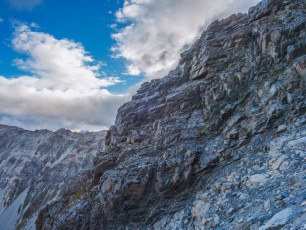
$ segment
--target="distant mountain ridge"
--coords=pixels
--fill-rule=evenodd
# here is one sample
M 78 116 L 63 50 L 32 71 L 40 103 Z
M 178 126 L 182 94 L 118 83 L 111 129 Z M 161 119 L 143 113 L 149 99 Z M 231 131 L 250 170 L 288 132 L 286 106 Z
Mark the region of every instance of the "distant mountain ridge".
M 1 229 L 15 229 L 18 225 L 24 229 L 35 229 L 35 219 L 40 208 L 45 204 L 53 200 L 62 195 L 69 190 L 69 185 L 77 176 L 81 171 L 90 170 L 93 166 L 93 160 L 97 153 L 104 148 L 104 143 L 105 131 L 94 133 L 81 134 L 62 129 L 55 132 L 44 130 L 29 131 L 21 128 L 3 125 L 0 126 L 0 217 Z M 25 223 L 21 219 L 26 217 L 29 218 Z

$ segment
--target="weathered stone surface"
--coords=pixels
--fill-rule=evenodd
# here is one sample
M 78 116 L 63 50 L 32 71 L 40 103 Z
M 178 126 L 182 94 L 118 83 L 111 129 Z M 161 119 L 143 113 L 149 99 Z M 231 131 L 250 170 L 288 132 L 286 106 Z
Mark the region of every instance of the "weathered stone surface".
M 275 230 L 280 229 L 291 220 L 291 216 L 292 216 L 294 212 L 293 209 L 289 208 L 287 208 L 275 214 L 269 221 L 259 228 L 259 230 Z M 302 227 L 301 225 L 300 227 Z
M 250 180 L 250 182 L 254 185 L 260 185 L 264 184 L 267 180 L 267 176 L 263 174 L 254 174 L 256 175 L 252 175 L 249 180 Z

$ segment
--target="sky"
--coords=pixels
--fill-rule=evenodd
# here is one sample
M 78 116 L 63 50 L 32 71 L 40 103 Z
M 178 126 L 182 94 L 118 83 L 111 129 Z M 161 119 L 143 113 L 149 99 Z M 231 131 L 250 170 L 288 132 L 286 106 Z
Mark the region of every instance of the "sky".
M 130 100 L 131 96 L 142 82 L 165 76 L 172 69 L 177 65 L 181 53 L 189 47 L 213 20 L 220 19 L 239 12 L 247 12 L 249 7 L 257 4 L 260 0 L 100 0 L 0 0 L 0 124 L 12 125 L 32 130 L 39 129 L 49 129 L 54 131 L 61 128 L 77 131 L 85 130 L 94 131 L 106 129 L 113 124 L 118 108 L 124 103 Z

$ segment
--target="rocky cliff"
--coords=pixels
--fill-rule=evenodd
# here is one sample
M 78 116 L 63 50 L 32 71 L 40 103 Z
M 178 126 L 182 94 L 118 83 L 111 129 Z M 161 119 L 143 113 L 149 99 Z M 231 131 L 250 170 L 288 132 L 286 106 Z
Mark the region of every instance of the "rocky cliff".
M 35 221 L 39 211 L 44 205 L 70 193 L 75 193 L 78 181 L 86 177 L 86 172 L 92 170 L 94 157 L 104 148 L 104 139 L 106 132 L 92 133 L 75 133 L 63 129 L 53 132 L 46 130 L 29 131 L 19 128 L 0 125 L 0 227 L 1 230 L 22 229 L 35 229 Z
M 37 229 L 177 229 L 306 229 L 306 183 L 305 167 L 306 155 L 306 118 L 305 114 L 306 46 L 305 31 L 306 11 L 305 0 L 265 0 L 249 10 L 249 14 L 237 14 L 223 20 L 213 22 L 189 50 L 183 53 L 178 67 L 163 78 L 143 84 L 133 98 L 119 109 L 115 123 L 106 134 L 104 151 L 99 152 L 93 161 L 93 169 L 80 171 L 77 182 L 69 184 L 69 192 L 61 193 L 51 202 L 41 207 L 36 222 Z

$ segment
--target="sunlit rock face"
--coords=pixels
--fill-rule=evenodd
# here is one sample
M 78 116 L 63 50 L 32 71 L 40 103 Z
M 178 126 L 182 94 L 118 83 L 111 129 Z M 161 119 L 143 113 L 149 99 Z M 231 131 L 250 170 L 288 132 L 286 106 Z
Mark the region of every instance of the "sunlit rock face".
M 94 157 L 104 148 L 104 139 L 106 132 L 92 133 L 76 133 L 63 129 L 53 132 L 46 130 L 29 131 L 19 128 L 0 125 L 0 214 L 0 228 L 8 230 L 13 229 L 35 229 L 35 223 L 39 210 L 46 204 L 58 199 L 66 194 L 74 193 L 79 185 L 85 181 L 87 173 L 92 170 Z
M 49 160 L 39 159 L 35 175 L 39 174 L 41 166 L 48 170 L 48 177 L 36 177 L 32 180 L 29 172 L 23 186 L 11 199 L 11 203 L 24 199 L 26 204 L 21 210 L 23 217 L 19 229 L 27 229 L 27 222 L 35 223 L 37 229 L 152 229 L 156 230 L 191 229 L 305 229 L 305 203 L 306 118 L 305 114 L 306 46 L 305 35 L 306 9 L 304 0 L 264 0 L 246 14 L 237 14 L 223 20 L 213 22 L 189 50 L 183 53 L 178 67 L 163 78 L 143 84 L 131 101 L 119 108 L 115 124 L 106 134 L 103 151 L 98 151 L 103 137 L 91 134 L 93 139 L 84 144 L 83 160 L 77 161 L 66 157 L 58 167 L 53 165 L 66 151 L 59 144 L 69 137 L 61 137 L 44 148 L 46 152 L 55 145 L 64 150 L 51 152 Z M 24 191 L 44 197 L 44 191 L 60 191 L 49 198 L 48 202 L 42 201 L 35 210 L 35 216 L 30 218 L 26 216 L 28 204 L 35 204 L 35 195 L 24 195 Z M 249 25 L 251 21 L 252 39 L 254 48 L 255 82 L 251 78 L 252 55 L 250 50 Z M 13 132 L 26 132 L 18 129 Z M 88 164 L 82 162 L 88 158 Z

